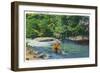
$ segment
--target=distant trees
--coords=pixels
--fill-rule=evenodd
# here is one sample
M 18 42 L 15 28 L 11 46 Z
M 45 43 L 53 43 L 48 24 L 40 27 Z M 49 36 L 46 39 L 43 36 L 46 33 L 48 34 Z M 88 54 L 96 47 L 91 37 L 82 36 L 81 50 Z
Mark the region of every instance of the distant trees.
M 39 14 L 27 13 L 26 16 L 26 37 L 29 38 L 33 38 L 41 36 L 44 37 L 42 36 L 51 37 L 61 38 L 63 39 L 67 37 L 84 36 L 82 37 L 87 36 L 89 35 L 89 28 L 88 30 L 89 22 L 89 17 L 87 16 L 77 16 L 61 15 L 55 15 Z

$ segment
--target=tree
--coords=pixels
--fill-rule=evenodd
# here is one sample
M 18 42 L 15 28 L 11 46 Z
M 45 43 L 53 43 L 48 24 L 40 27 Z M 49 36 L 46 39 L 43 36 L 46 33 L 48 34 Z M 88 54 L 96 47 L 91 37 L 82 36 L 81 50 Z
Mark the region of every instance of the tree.
M 84 36 L 88 36 L 89 34 L 88 26 L 89 24 L 89 17 L 87 16 L 78 16 L 62 15 L 53 15 L 45 14 L 41 14 L 27 13 L 26 16 L 26 37 L 28 38 L 43 37 L 54 37 L 60 39 L 66 39 L 64 38 L 69 37 Z

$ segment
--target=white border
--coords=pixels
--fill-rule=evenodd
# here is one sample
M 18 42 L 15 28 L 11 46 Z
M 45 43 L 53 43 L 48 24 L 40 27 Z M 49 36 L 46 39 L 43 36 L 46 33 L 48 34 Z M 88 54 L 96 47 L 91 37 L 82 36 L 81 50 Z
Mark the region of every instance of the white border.
M 18 64 L 19 62 L 19 68 L 27 68 L 42 67 L 55 66 L 70 65 L 75 65 L 90 64 L 95 64 L 95 10 L 91 9 L 87 9 L 75 8 L 68 8 L 56 7 L 36 6 L 30 6 L 20 5 L 19 8 L 19 16 L 18 14 L 19 18 L 19 56 L 18 54 L 19 59 Z M 44 11 L 59 12 L 70 12 L 74 14 L 65 13 L 64 15 L 77 15 L 90 16 L 90 20 L 89 29 L 90 27 L 89 31 L 90 33 L 89 40 L 90 38 L 89 43 L 90 41 L 89 45 L 90 43 L 89 50 L 90 48 L 89 54 L 89 58 L 75 58 L 67 59 L 63 59 L 55 60 L 57 59 L 51 60 L 53 59 L 49 60 L 37 60 L 26 62 L 25 63 L 24 56 L 24 48 L 25 50 L 24 45 L 24 33 L 25 35 L 24 28 L 25 24 L 24 23 L 24 10 Z M 78 13 L 80 14 L 77 14 Z

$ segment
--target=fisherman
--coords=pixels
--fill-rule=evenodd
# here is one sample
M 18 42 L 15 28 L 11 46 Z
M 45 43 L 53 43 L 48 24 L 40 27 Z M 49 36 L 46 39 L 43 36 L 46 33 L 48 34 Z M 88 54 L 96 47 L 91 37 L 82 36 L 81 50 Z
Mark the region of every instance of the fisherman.
M 59 53 L 61 50 L 61 44 L 58 40 L 57 42 L 53 44 L 53 50 L 55 53 Z

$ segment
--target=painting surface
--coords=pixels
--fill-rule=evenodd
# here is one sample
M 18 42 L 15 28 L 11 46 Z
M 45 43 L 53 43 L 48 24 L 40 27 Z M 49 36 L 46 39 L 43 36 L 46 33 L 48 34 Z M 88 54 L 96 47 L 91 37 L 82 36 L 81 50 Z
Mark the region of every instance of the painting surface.
M 25 16 L 25 34 L 25 52 L 25 60 L 42 60 L 55 59 L 59 59 L 76 58 L 82 58 L 89 57 L 89 16 L 70 15 L 65 15 L 49 14 L 30 13 L 26 13 Z

